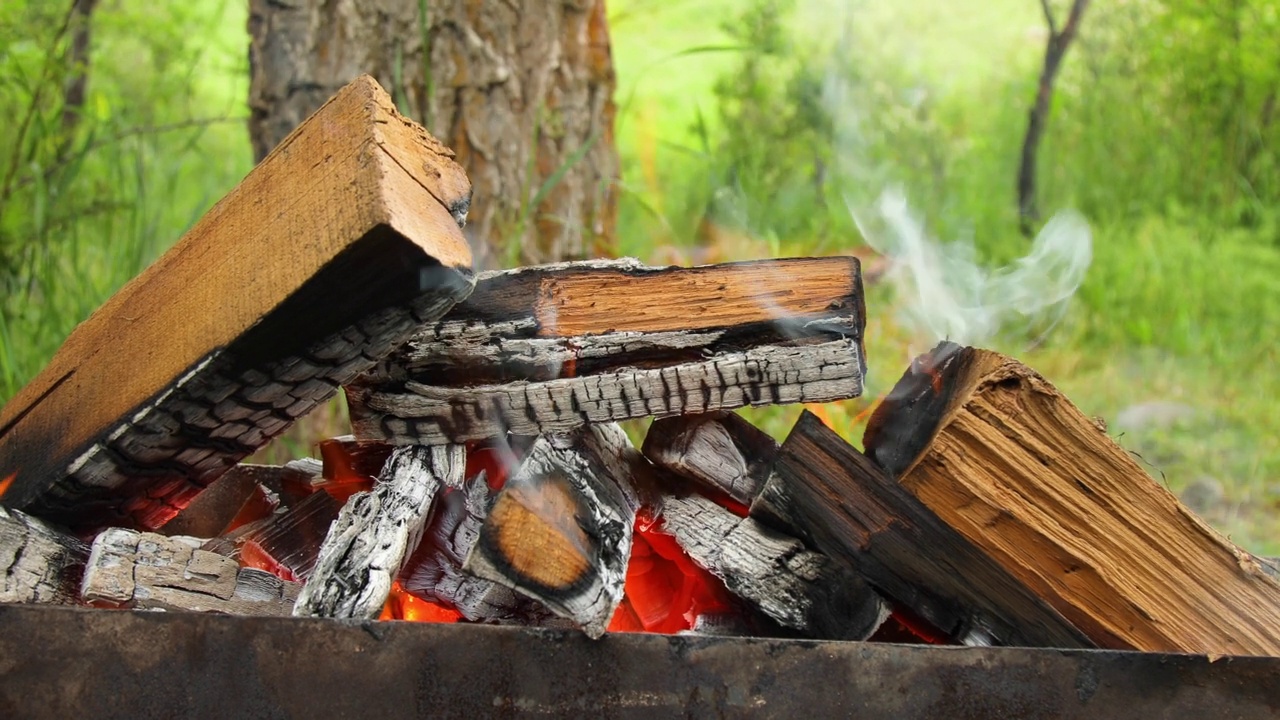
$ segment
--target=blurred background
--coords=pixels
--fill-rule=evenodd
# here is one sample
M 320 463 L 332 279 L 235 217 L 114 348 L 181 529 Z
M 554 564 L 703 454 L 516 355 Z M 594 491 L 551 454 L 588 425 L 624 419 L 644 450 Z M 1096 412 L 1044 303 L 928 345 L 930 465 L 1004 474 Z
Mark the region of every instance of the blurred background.
M 1072 224 L 1073 271 L 1083 272 L 1077 291 L 1047 314 L 1022 317 L 1020 293 L 996 281 L 945 296 L 985 304 L 1017 297 L 1009 321 L 965 340 L 1007 351 L 1043 373 L 1087 413 L 1106 419 L 1112 436 L 1192 508 L 1254 553 L 1280 554 L 1280 356 L 1280 123 L 1276 122 L 1280 64 L 1280 0 L 1044 0 L 794 0 L 593 0 L 605 19 L 612 66 L 612 131 L 568 145 L 549 122 L 536 126 L 532 140 L 561 137 L 560 155 L 548 166 L 536 151 L 523 166 L 507 222 L 483 223 L 489 264 L 503 267 L 547 257 L 530 239 L 555 217 L 544 206 L 584 163 L 608 166 L 608 211 L 590 240 L 568 254 L 616 254 L 682 264 L 796 255 L 857 253 L 882 276 L 868 288 L 869 397 L 813 409 L 856 445 L 869 407 L 940 334 L 920 319 L 934 312 L 920 286 L 1007 277 L 1057 210 L 1072 210 L 1088 224 Z M 249 41 L 250 2 L 211 0 L 161 4 L 129 0 L 8 0 L 0 5 L 0 321 L 0 403 L 40 370 L 73 327 L 164 250 L 252 168 Z M 416 0 L 417 22 L 405 24 L 417 44 L 389 45 L 385 82 L 405 110 L 458 150 L 438 111 L 448 84 L 440 64 L 420 63 L 424 91 L 409 82 L 409 52 L 437 61 L 449 26 L 448 1 Z M 340 401 L 304 421 L 266 453 L 288 458 L 310 453 L 313 441 L 347 432 Z M 937 278 L 890 268 L 907 238 L 959 260 Z M 752 418 L 780 437 L 800 410 L 755 411 Z M 617 156 L 595 159 L 609 141 Z

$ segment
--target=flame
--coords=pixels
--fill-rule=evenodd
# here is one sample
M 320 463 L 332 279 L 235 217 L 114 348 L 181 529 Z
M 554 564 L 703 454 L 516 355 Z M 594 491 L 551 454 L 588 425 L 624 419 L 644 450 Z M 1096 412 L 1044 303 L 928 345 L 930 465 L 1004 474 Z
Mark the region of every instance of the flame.
M 343 446 L 340 440 L 331 439 L 319 442 L 319 446 L 323 467 L 322 474 L 326 481 L 319 486 L 340 503 L 345 503 L 354 494 L 372 489 L 375 478 L 360 472 L 356 467 L 355 459 Z
M 6 477 L 2 480 L 0 480 L 0 498 L 2 498 L 16 478 L 17 474 L 16 472 Z
M 462 620 L 462 614 L 453 608 L 417 597 L 404 589 L 399 581 L 394 581 L 388 598 L 379 616 L 378 620 L 401 620 L 415 622 L 453 623 Z

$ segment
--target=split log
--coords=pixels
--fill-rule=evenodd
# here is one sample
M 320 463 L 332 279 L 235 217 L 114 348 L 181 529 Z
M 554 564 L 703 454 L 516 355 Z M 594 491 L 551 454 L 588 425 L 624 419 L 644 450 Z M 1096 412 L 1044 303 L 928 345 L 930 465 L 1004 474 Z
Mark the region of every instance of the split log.
M 767 481 L 777 449 L 777 443 L 769 435 L 734 413 L 720 412 L 658 419 L 650 426 L 641 449 L 643 454 L 652 462 L 711 491 L 722 493 L 740 503 L 750 505 Z
M 289 614 L 299 586 L 257 569 L 243 568 L 233 559 L 200 549 L 204 540 L 183 536 L 172 537 L 112 527 L 101 533 L 94 541 L 80 590 L 82 600 L 131 608 L 216 612 L 239 615 L 284 616 Z
M 1103 647 L 1150 651 L 1245 655 L 1280 655 L 1280 583 L 1268 576 L 1254 559 L 1211 529 L 1143 470 L 1131 456 L 1042 377 L 1017 361 L 993 352 L 943 343 L 914 363 L 870 420 L 864 441 L 870 455 L 897 477 L 900 484 Z
M 806 411 L 779 449 L 772 476 L 750 511 L 760 521 L 798 534 L 814 548 L 836 559 L 848 561 L 879 591 L 955 640 L 972 645 L 1020 645 L 1062 647 L 1089 647 L 1093 645 L 1083 633 L 1018 580 L 894 482 L 883 470 Z
M 241 539 L 240 555 L 243 564 L 265 570 L 291 581 L 304 582 L 310 577 L 316 565 L 322 543 L 341 510 L 341 505 L 328 493 L 321 491 L 307 496 L 284 512 L 273 516 L 260 526 L 245 530 Z M 216 539 L 207 544 L 206 550 L 223 545 Z
M 509 433 L 525 436 L 568 432 L 587 424 L 778 403 L 819 402 L 859 396 L 865 371 L 862 341 L 865 316 L 857 258 L 835 257 L 750 262 L 689 268 L 649 268 L 633 260 L 581 262 L 483 274 L 472 297 L 435 325 L 425 326 L 406 347 L 346 388 L 356 436 L 402 444 L 436 444 L 480 440 Z
M 43 603 L 74 604 L 78 599 L 77 588 L 81 571 L 88 555 L 88 548 L 77 539 L 21 512 L 0 507 L 0 603 Z
M 603 634 L 622 596 L 638 499 L 630 483 L 633 465 L 640 457 L 621 429 L 613 424 L 590 425 L 579 432 L 562 436 L 542 436 L 535 442 L 519 469 L 509 477 L 496 499 L 464 564 L 465 571 L 507 586 L 536 599 L 552 611 L 582 627 L 593 638 Z
M 156 529 L 170 519 L 210 482 L 407 339 L 419 323 L 438 318 L 471 290 L 470 251 L 459 229 L 469 203 L 469 184 L 449 151 L 418 126 L 399 115 L 387 94 L 369 77 L 352 82 L 289 137 L 166 253 L 75 329 L 44 371 L 0 410 L 0 474 L 17 473 L 4 503 L 85 533 L 111 525 Z
M 315 568 L 299 595 L 294 611 L 295 616 L 373 619 L 378 617 L 405 560 L 421 538 L 433 500 L 443 486 L 459 487 L 464 479 L 465 450 L 460 444 L 440 447 L 413 446 L 397 448 L 389 457 L 373 490 L 353 495 L 343 508 L 321 547 Z
M 741 518 L 707 498 L 697 495 L 666 495 L 661 502 L 660 531 L 669 533 L 697 564 L 723 580 L 728 589 L 783 626 L 813 638 L 859 640 L 867 639 L 888 616 L 888 606 L 861 578 L 846 566 L 807 549 L 800 540 L 768 527 L 751 518 Z
M 453 607 L 468 621 L 544 626 L 554 617 L 544 606 L 504 585 L 473 575 L 462 568 L 477 539 L 495 495 L 488 484 L 484 471 L 464 481 L 462 488 L 446 488 L 438 495 L 431 514 L 431 519 L 421 541 L 402 571 L 399 580 L 404 590 L 416 596 L 437 601 Z

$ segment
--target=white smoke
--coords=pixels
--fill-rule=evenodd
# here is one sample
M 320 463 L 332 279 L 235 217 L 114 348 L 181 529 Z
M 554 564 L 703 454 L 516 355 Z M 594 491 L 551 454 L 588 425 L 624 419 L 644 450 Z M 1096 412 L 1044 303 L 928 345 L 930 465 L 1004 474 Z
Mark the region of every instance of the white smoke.
M 894 187 L 882 193 L 870 213 L 849 207 L 865 241 L 892 262 L 884 278 L 895 287 L 903 314 L 912 327 L 936 341 L 945 339 L 964 344 L 981 344 L 989 341 L 1015 320 L 1025 328 L 1051 326 L 1061 316 L 1068 301 L 1081 284 L 1092 258 L 1091 230 L 1080 214 L 1066 210 L 1055 215 L 1037 235 L 1028 254 L 1010 265 L 993 270 L 982 267 L 971 244 L 963 242 L 942 243 L 928 235 L 922 220 L 911 211 L 903 191 Z

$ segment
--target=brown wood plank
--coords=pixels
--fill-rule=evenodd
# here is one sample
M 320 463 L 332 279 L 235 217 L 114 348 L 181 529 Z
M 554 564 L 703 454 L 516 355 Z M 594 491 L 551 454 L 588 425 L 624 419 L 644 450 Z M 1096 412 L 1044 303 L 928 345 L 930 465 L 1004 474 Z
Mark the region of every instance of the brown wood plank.
M 942 522 L 936 514 L 898 486 L 884 471 L 806 410 L 780 448 L 770 480 L 752 506 L 751 517 L 798 534 L 815 549 L 849 563 L 879 591 L 959 642 L 974 645 L 998 644 L 1061 647 L 1091 647 L 1084 634 L 971 542 Z
M 470 200 L 466 177 L 442 146 L 396 112 L 389 96 L 369 77 L 354 81 L 303 124 L 167 252 L 76 329 L 41 374 L 0 410 L 0 474 L 18 474 L 3 502 L 84 531 L 115 524 L 154 528 L 162 525 L 216 477 L 402 342 L 418 323 L 438 317 L 471 289 L 470 251 L 458 227 Z
M 993 352 L 943 343 L 913 364 L 871 420 L 864 440 L 870 455 L 897 474 L 901 486 L 1102 646 L 1154 651 L 1244 655 L 1280 655 L 1280 586 L 1253 558 L 1207 526 L 1142 469 L 1132 457 L 1040 375 L 1015 360 Z

